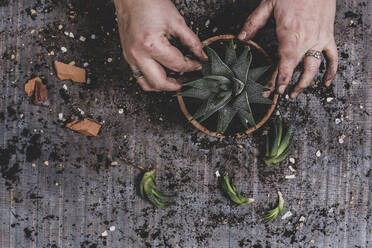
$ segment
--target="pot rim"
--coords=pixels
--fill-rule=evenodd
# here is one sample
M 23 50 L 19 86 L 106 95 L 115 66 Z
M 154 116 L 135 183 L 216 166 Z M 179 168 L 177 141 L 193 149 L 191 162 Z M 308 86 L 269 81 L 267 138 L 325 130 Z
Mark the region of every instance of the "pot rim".
M 219 138 L 226 138 L 226 136 L 213 131 L 211 131 L 192 118 L 192 115 L 188 111 L 182 96 L 176 96 L 181 110 L 189 122 L 195 127 L 204 133 L 208 135 L 213 136 Z M 276 107 L 279 96 L 276 92 L 273 98 L 273 103 L 266 114 L 255 127 L 250 128 L 242 132 L 232 135 L 238 138 L 248 134 L 252 133 L 261 127 L 269 118 L 272 114 Z M 236 38 L 236 36 L 227 34 L 225 35 L 221 35 L 212 37 L 202 42 L 203 47 L 207 46 L 212 43 L 221 40 L 227 40 Z M 265 50 L 255 42 L 251 40 L 245 42 L 252 46 L 265 56 L 269 63 L 273 64 L 272 60 Z M 278 72 L 273 72 L 276 73 Z

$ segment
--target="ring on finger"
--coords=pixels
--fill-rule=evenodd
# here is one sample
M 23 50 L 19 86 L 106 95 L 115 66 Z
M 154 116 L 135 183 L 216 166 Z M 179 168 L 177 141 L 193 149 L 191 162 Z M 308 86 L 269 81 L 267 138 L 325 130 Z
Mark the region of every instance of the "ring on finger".
M 144 73 L 143 75 L 142 71 L 138 70 L 134 70 L 133 72 L 133 76 L 135 79 L 139 79 L 144 78 Z
M 320 60 L 321 60 L 322 54 L 322 52 L 317 50 L 308 50 L 305 54 L 305 56 L 311 56 L 316 58 Z

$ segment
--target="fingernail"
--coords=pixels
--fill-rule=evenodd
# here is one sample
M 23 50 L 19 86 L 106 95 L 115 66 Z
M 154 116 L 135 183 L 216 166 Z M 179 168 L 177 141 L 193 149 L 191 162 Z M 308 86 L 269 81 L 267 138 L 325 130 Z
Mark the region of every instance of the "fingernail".
M 204 51 L 202 49 L 202 55 L 203 59 L 208 60 L 208 57 Z
M 243 31 L 239 34 L 238 39 L 241 40 L 245 40 L 245 39 L 247 35 L 248 34 L 244 31 Z
M 202 70 L 202 65 L 200 65 L 195 69 L 198 70 Z
M 326 87 L 329 87 L 331 84 L 332 80 L 329 80 L 325 82 Z
M 286 86 L 282 85 L 280 86 L 279 86 L 278 90 L 279 94 L 283 94 L 286 88 Z

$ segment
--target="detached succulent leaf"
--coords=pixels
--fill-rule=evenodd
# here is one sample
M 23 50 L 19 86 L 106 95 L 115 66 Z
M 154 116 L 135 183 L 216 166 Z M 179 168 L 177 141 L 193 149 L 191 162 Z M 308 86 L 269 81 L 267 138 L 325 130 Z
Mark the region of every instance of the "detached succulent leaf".
M 217 132 L 223 134 L 227 129 L 234 117 L 238 115 L 244 127 L 248 128 L 256 125 L 250 104 L 252 103 L 261 104 L 272 104 L 272 101 L 262 96 L 262 92 L 267 90 L 264 86 L 254 81 L 259 78 L 270 67 L 265 67 L 250 69 L 252 61 L 252 54 L 248 45 L 246 46 L 238 58 L 233 40 L 229 40 L 226 47 L 224 61 L 222 60 L 212 48 L 206 47 L 206 51 L 209 58 L 208 63 L 203 64 L 202 73 L 203 77 L 195 81 L 184 84 L 185 89 L 177 95 L 200 99 L 203 101 L 198 109 L 194 114 L 192 118 L 201 122 L 218 112 Z
M 244 197 L 237 193 L 235 188 L 230 182 L 230 177 L 229 179 L 228 173 L 225 173 L 224 177 L 220 179 L 220 184 L 223 191 L 230 200 L 239 205 L 242 205 L 251 203 L 255 200 L 253 199 Z
M 284 206 L 284 199 L 282 194 L 279 190 L 278 193 L 278 203 L 276 207 L 270 210 L 265 214 L 263 215 L 265 222 L 269 222 L 275 220 L 279 214 L 282 214 Z
M 174 198 L 173 196 L 168 196 L 159 191 L 159 190 L 156 185 L 155 180 L 155 170 L 151 170 L 151 171 L 146 172 L 142 177 L 140 184 L 140 193 L 143 198 L 148 200 L 154 205 L 160 208 L 164 208 L 169 206 L 171 205 Z
M 280 122 L 274 124 L 270 133 L 270 136 L 267 136 L 266 141 L 266 150 L 265 155 L 262 160 L 269 166 L 273 166 L 280 162 L 281 162 L 287 158 L 290 152 L 293 138 L 293 131 L 291 126 L 286 126 L 282 121 L 278 121 Z

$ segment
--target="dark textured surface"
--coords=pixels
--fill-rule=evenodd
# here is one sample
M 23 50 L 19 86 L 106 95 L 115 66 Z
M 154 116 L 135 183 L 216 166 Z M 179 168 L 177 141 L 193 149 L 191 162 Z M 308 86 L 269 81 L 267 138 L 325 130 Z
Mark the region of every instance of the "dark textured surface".
M 257 156 L 262 135 L 258 134 L 240 139 L 215 140 L 196 131 L 186 122 L 171 94 L 143 93 L 130 77 L 127 65 L 123 61 L 115 22 L 113 5 L 110 1 L 0 0 L 0 174 L 0 248 L 43 247 L 317 247 L 372 247 L 372 186 L 371 160 L 372 124 L 371 1 L 337 1 L 336 38 L 340 56 L 340 69 L 334 87 L 325 90 L 321 84 L 309 89 L 296 100 L 280 100 L 280 112 L 296 126 L 296 141 L 291 157 L 295 158 L 294 173 L 289 170 L 290 162 L 284 162 L 277 168 L 267 169 Z M 176 4 L 202 39 L 210 37 L 215 26 L 218 34 L 235 32 L 258 1 L 210 1 L 176 0 Z M 165 210 L 158 210 L 138 197 L 135 185 L 141 172 L 125 164 L 112 166 L 113 157 L 119 151 L 137 163 L 147 167 L 157 167 L 157 183 L 165 192 L 178 192 L 178 204 Z M 227 169 L 235 178 L 238 190 L 256 199 L 255 204 L 237 208 L 224 198 L 216 186 L 215 170 Z M 78 108 L 84 111 L 84 115 L 105 123 L 99 137 L 87 138 L 64 128 L 57 115 L 62 112 L 66 118 L 79 114 Z M 79 66 L 88 61 L 89 85 L 58 81 L 51 63 L 56 59 L 66 62 L 75 61 Z M 25 96 L 22 85 L 34 75 L 41 76 L 47 83 L 52 104 L 50 109 L 31 105 Z M 277 189 L 282 192 L 286 201 L 284 212 L 291 211 L 293 216 L 264 225 L 260 213 L 275 204 Z M 255 39 L 272 54 L 277 50 L 271 22 Z M 72 32 L 75 38 L 66 37 L 63 31 Z M 284 175 L 295 174 L 295 179 L 287 180 Z M 209 28 L 205 27 L 206 19 L 212 19 Z M 81 34 L 88 39 L 84 42 L 78 41 Z M 341 135 L 345 135 L 343 145 L 338 142 Z M 69 50 L 65 53 L 60 52 L 62 45 Z M 30 9 L 36 9 L 37 15 L 31 15 Z M 117 114 L 120 108 L 124 108 L 124 114 Z M 111 225 L 117 229 L 112 232 L 108 230 Z M 108 237 L 100 236 L 106 229 Z M 333 97 L 333 101 L 327 102 L 327 97 Z M 335 123 L 336 118 L 342 120 L 340 124 Z M 320 149 L 321 157 L 314 155 Z M 64 29 L 57 30 L 61 23 Z M 300 224 L 301 216 L 306 220 Z M 47 56 L 53 51 L 55 56 Z

